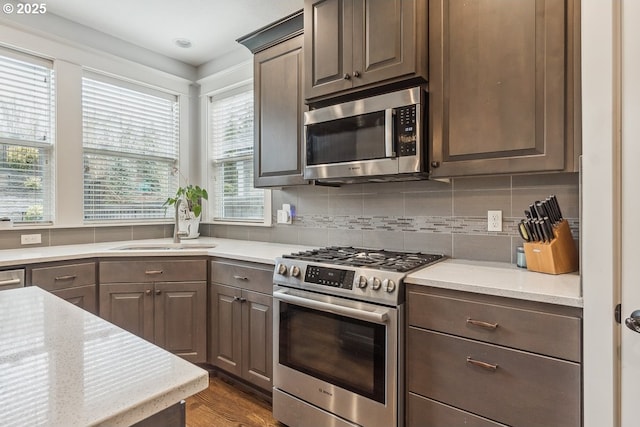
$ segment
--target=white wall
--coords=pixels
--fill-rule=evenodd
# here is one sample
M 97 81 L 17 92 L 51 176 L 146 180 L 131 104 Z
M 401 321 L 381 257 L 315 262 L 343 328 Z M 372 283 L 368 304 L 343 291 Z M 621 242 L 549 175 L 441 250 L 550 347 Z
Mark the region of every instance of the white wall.
M 619 1 L 582 0 L 582 182 L 581 248 L 582 258 L 581 268 L 584 303 L 584 340 L 583 344 L 584 378 L 584 427 L 606 427 L 619 425 L 618 403 L 618 344 L 619 326 L 615 323 L 613 315 L 615 306 L 619 301 L 619 280 L 618 267 L 619 245 L 618 233 L 619 215 L 618 209 L 619 175 L 619 112 L 618 108 L 619 58 L 617 50 L 619 29 Z

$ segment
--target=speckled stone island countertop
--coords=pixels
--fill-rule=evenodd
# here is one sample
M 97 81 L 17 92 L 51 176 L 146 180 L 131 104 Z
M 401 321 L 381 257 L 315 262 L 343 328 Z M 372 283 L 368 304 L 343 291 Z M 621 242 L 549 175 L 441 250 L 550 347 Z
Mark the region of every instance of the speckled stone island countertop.
M 127 426 L 142 420 L 208 387 L 208 372 L 112 324 L 34 286 L 0 292 L 0 425 L 5 426 Z
M 512 264 L 469 261 L 454 259 L 449 259 L 409 274 L 406 279 L 407 283 L 452 289 L 577 307 L 582 307 L 583 304 L 579 273 L 556 275 L 532 272 L 519 268 Z M 314 248 L 307 246 L 205 237 L 194 240 L 184 240 L 183 244 L 192 248 L 175 250 L 159 249 L 159 246 L 172 244 L 172 239 L 158 239 L 30 248 L 10 250 L 0 250 L 0 268 L 46 262 L 79 259 L 92 257 L 175 256 L 185 256 L 202 255 L 255 262 L 273 265 L 277 256 Z M 131 246 L 139 247 L 135 250 L 122 249 Z

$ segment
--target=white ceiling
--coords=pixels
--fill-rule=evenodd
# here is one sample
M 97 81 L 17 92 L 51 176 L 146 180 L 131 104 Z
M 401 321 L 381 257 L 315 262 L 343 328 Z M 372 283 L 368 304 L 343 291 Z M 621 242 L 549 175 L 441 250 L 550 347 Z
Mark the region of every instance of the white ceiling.
M 147 49 L 197 67 L 242 47 L 234 40 L 303 8 L 303 0 L 50 0 L 46 2 L 48 12 Z M 193 46 L 187 49 L 176 46 L 175 39 L 189 39 Z

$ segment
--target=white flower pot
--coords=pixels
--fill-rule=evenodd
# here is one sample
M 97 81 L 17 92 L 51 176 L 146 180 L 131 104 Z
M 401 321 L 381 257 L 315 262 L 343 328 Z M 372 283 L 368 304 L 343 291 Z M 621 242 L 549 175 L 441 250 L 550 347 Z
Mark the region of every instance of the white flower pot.
M 178 231 L 188 234 L 180 239 L 194 239 L 199 237 L 199 230 L 200 216 L 196 217 L 193 212 L 181 209 L 179 213 L 178 222 Z

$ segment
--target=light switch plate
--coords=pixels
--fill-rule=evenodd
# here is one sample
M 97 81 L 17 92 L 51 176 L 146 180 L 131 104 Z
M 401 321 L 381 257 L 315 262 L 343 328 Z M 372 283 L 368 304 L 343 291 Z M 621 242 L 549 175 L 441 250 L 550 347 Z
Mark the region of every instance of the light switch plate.
M 23 234 L 25 235 L 21 235 L 21 243 L 22 245 L 31 244 L 40 244 L 41 242 L 41 234 Z

